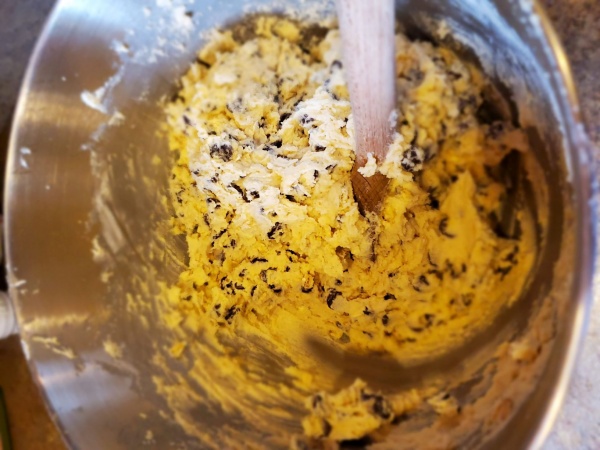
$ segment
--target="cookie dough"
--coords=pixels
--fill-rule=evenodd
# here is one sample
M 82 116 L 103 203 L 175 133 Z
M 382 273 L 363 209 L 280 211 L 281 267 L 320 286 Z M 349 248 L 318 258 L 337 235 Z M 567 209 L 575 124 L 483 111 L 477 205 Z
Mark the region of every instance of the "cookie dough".
M 460 60 L 451 50 L 396 35 L 398 114 L 395 136 L 386 160 L 378 167 L 369 167 L 369 174 L 377 170 L 391 179 L 380 215 L 361 215 L 354 199 L 349 175 L 354 162 L 353 117 L 344 78 L 338 30 L 330 29 L 322 39 L 305 40 L 302 27 L 284 18 L 262 17 L 256 19 L 252 37 L 241 40 L 231 31 L 215 32 L 181 82 L 181 89 L 168 107 L 169 140 L 176 157 L 171 183 L 174 212 L 173 228 L 186 239 L 190 259 L 176 286 L 171 287 L 173 326 L 191 330 L 188 340 L 174 344 L 174 357 L 190 350 L 198 334 L 224 336 L 240 345 L 250 335 L 259 336 L 295 363 L 287 371 L 307 395 L 304 431 L 311 438 L 357 439 L 392 425 L 393 419 L 422 401 L 415 392 L 387 398 L 358 380 L 342 392 L 326 392 L 297 356 L 306 338 L 312 336 L 351 353 L 384 353 L 409 366 L 454 350 L 492 322 L 500 310 L 519 298 L 536 257 L 534 220 L 526 211 L 520 211 L 518 236 L 506 236 L 499 225 L 507 192 L 501 167 L 509 154 L 522 154 L 529 149 L 523 132 L 506 121 L 484 117 L 482 106 L 488 82 L 477 68 Z M 233 357 L 223 372 L 243 374 Z

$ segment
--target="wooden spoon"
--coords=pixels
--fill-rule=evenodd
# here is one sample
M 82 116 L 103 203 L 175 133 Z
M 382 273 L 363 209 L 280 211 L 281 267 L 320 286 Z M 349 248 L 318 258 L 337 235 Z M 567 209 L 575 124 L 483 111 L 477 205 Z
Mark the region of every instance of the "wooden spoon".
M 365 177 L 357 171 L 367 162 L 367 156 L 370 152 L 379 164 L 383 162 L 392 139 L 393 126 L 391 116 L 396 105 L 395 88 L 395 44 L 394 29 L 395 17 L 393 0 L 336 0 L 337 11 L 342 40 L 342 48 L 346 79 L 349 90 L 353 114 L 356 145 L 356 158 L 352 176 L 352 181 L 355 197 L 363 214 L 367 211 L 378 212 L 383 197 L 386 191 L 388 179 L 378 172 L 373 176 Z

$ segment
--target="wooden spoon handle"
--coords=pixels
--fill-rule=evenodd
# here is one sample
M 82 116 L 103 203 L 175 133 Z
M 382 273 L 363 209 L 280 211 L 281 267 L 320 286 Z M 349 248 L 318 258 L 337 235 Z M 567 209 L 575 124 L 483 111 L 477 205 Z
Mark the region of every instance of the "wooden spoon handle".
M 395 90 L 395 64 L 394 31 L 395 17 L 393 0 L 336 0 L 339 24 L 342 38 L 342 48 L 346 79 L 348 86 L 352 105 L 356 145 L 356 164 L 360 167 L 365 164 L 369 151 L 380 162 L 384 161 L 393 131 L 389 118 L 396 105 Z

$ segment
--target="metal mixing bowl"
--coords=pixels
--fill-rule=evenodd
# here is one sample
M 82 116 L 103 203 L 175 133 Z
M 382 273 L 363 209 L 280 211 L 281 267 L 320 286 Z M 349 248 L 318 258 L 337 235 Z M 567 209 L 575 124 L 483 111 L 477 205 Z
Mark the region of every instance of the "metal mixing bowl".
M 176 80 L 183 74 L 204 39 L 200 32 L 238 19 L 246 10 L 281 10 L 281 5 L 298 6 L 297 2 L 195 0 L 186 3 L 185 10 L 193 11 L 193 29 L 166 4 L 184 5 L 179 1 L 105 0 L 90 2 L 63 0 L 57 3 L 32 57 L 18 103 L 10 147 L 5 205 L 8 269 L 22 337 L 30 366 L 69 445 L 80 449 L 171 448 L 202 448 L 203 444 L 186 435 L 174 421 L 163 399 L 157 395 L 150 377 L 156 369 L 149 363 L 157 347 L 167 343 L 169 333 L 159 328 L 154 301 L 159 282 L 174 282 L 185 258 L 185 245 L 160 225 L 170 212 L 160 202 L 167 189 L 169 156 L 165 137 L 158 132 L 165 116 L 157 101 L 176 92 Z M 465 448 L 539 448 L 549 431 L 564 398 L 589 311 L 592 267 L 592 228 L 590 158 L 567 58 L 542 10 L 535 1 L 476 1 L 398 0 L 398 17 L 409 33 L 444 41 L 469 57 L 478 57 L 489 74 L 513 94 L 515 116 L 527 127 L 549 189 L 536 198 L 539 218 L 547 224 L 540 236 L 541 256 L 529 289 L 484 342 L 446 362 L 447 377 L 461 377 L 466 387 L 476 371 L 453 373 L 454 367 L 493 361 L 502 340 L 541 339 L 539 364 L 531 379 L 517 375 L 505 391 L 512 393 L 512 408 L 490 433 L 473 432 L 459 444 Z M 226 416 L 210 417 L 197 412 L 198 426 L 210 429 L 230 419 Z M 109 339 L 121 346 L 122 358 L 113 358 L 103 345 Z M 443 18 L 458 39 L 448 39 L 436 20 Z M 323 15 L 330 5 L 305 0 L 298 9 L 319 6 Z M 241 427 L 252 433 L 252 423 L 236 423 Z M 490 405 L 502 404 L 499 392 Z M 105 86 L 93 96 L 81 94 Z M 145 306 L 132 314 L 132 303 Z M 152 164 L 155 154 L 166 163 Z M 396 440 L 392 448 L 401 448 L 403 440 Z M 123 122 L 113 113 L 117 110 L 125 116 Z

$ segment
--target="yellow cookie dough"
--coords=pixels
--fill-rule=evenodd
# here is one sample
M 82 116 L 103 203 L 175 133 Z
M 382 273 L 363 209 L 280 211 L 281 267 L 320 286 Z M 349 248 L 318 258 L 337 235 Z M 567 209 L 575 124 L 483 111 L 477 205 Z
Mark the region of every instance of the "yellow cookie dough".
M 239 42 L 231 31 L 215 32 L 181 82 L 177 99 L 168 106 L 169 142 L 177 157 L 170 181 L 174 208 L 173 228 L 187 239 L 189 266 L 169 292 L 172 303 L 172 325 L 190 330 L 188 340 L 172 347 L 174 357 L 190 350 L 196 336 L 223 335 L 235 340 L 257 335 L 297 363 L 288 369 L 307 399 L 304 432 L 312 438 L 357 439 L 391 425 L 394 418 L 417 405 L 420 400 L 416 393 L 384 397 L 359 380 L 341 392 L 323 392 L 314 375 L 296 357 L 305 337 L 317 337 L 349 353 L 386 353 L 405 365 L 446 354 L 489 325 L 501 309 L 518 299 L 536 257 L 534 220 L 521 210 L 519 239 L 503 237 L 496 227 L 506 193 L 499 165 L 510 152 L 528 152 L 523 132 L 504 121 L 482 121 L 478 114 L 488 82 L 475 67 L 459 60 L 452 51 L 396 35 L 398 114 L 396 133 L 386 161 L 376 169 L 391 179 L 380 215 L 361 216 L 353 196 L 350 173 L 354 160 L 353 117 L 345 84 L 338 31 L 332 28 L 320 42 L 305 43 L 301 27 L 285 19 L 262 17 L 256 20 L 254 37 Z M 222 372 L 245 377 L 232 357 Z M 215 398 L 226 398 L 225 390 L 215 390 Z

